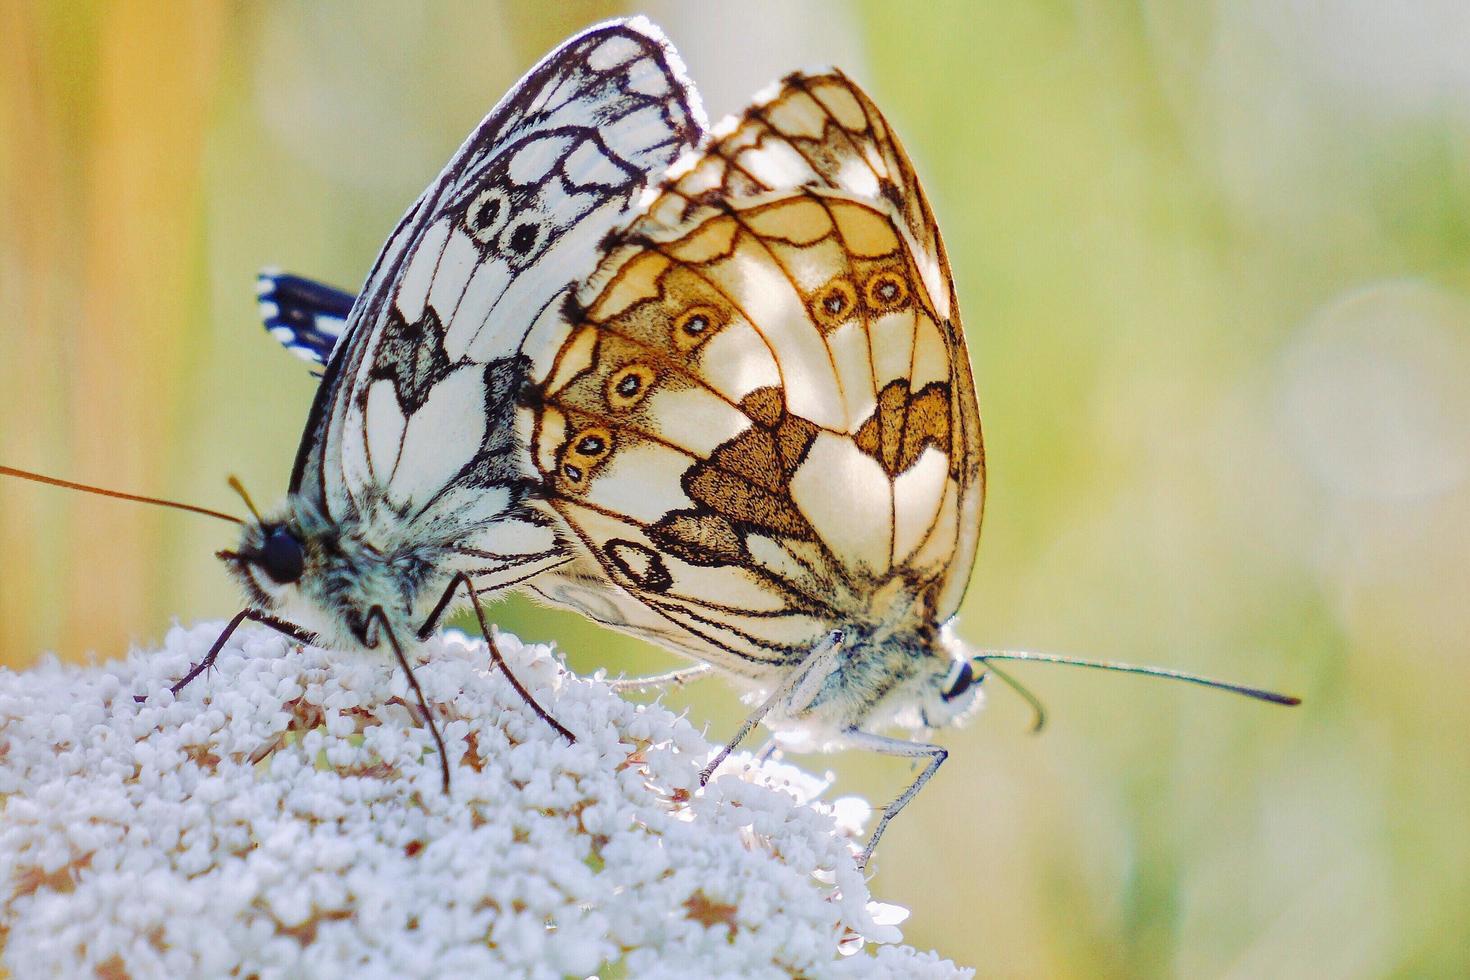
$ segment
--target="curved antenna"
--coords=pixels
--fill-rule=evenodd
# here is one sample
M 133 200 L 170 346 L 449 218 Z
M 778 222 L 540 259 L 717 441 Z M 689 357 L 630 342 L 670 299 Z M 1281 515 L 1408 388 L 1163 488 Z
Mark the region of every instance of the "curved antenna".
M 1096 661 L 1071 657 L 1022 651 L 982 651 L 973 656 L 974 662 L 984 666 L 995 660 L 1044 662 L 1150 676 L 1182 681 L 1241 695 L 1265 702 L 1289 706 L 1300 705 L 1301 699 L 1297 697 L 1232 683 L 1172 669 L 1105 661 Z
M 61 479 L 6 466 L 0 465 L 0 475 L 16 477 L 44 484 L 120 499 L 161 506 L 204 515 L 238 524 L 244 524 L 243 520 L 233 515 L 194 505 L 165 499 L 127 493 Z
M 1047 717 L 1046 709 L 1040 699 L 1028 688 L 1007 672 L 1002 670 L 993 663 L 986 662 L 984 666 L 986 670 L 994 674 L 1026 702 L 1031 708 L 1033 712 L 1033 722 L 1028 731 L 1033 734 L 1041 732 L 1046 723 Z

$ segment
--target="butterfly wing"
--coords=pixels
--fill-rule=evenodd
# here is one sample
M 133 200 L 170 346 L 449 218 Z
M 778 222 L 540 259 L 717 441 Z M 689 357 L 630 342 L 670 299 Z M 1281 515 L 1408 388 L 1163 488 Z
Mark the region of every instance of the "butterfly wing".
M 983 497 L 983 453 L 972 379 L 944 247 L 911 164 L 874 104 L 845 75 L 793 75 L 736 121 L 721 125 L 710 148 L 676 166 L 664 188 L 621 234 L 565 321 L 539 326 L 527 342 L 538 386 L 522 421 L 550 501 L 620 589 L 578 607 L 608 623 L 666 641 L 670 622 L 684 635 L 677 646 L 746 674 L 804 657 L 834 624 L 877 630 L 917 617 L 938 623 L 956 611 L 973 561 Z
M 599 243 L 648 181 L 703 135 L 702 112 L 676 54 L 655 27 L 640 18 L 603 24 L 569 40 L 536 65 L 483 121 L 394 230 L 348 314 L 346 329 L 333 350 L 298 453 L 290 490 L 311 500 L 331 521 L 388 507 L 399 522 L 423 521 L 474 559 L 477 586 L 491 587 L 557 558 L 558 546 L 548 521 L 522 508 L 524 476 L 513 449 L 510 420 L 524 368 L 517 349 L 533 321 L 558 315 L 560 295 L 597 265 Z
M 266 330 L 288 350 L 309 363 L 313 373 L 319 375 L 332 350 L 344 332 L 355 297 L 352 293 L 306 278 L 268 269 L 261 272 L 256 279 L 259 312 Z

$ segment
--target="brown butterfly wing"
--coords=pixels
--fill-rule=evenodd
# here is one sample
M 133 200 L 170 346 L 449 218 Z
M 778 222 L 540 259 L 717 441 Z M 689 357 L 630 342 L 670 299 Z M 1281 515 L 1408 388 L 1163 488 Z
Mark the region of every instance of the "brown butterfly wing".
M 800 658 L 834 625 L 891 623 L 904 617 L 946 618 L 958 603 L 973 558 L 983 487 L 983 458 L 974 393 L 943 247 L 910 165 L 872 103 L 845 76 L 794 76 L 680 168 L 637 221 L 622 233 L 558 333 L 528 347 L 549 352 L 537 362 L 531 452 L 552 504 L 623 593 L 609 594 L 617 612 L 598 617 L 666 641 L 670 621 L 688 634 L 679 645 L 738 671 Z

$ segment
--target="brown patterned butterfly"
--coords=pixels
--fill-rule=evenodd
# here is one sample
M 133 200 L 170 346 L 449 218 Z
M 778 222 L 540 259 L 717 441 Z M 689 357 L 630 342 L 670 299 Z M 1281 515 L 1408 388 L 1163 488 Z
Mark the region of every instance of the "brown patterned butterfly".
M 607 244 L 608 256 L 567 312 L 527 338 L 535 379 L 525 433 L 550 504 L 600 567 L 579 581 L 564 568 L 531 584 L 538 592 L 610 625 L 655 640 L 747 681 L 764 696 L 730 748 L 763 719 L 786 745 L 803 748 L 853 747 L 928 760 L 921 774 L 883 813 L 862 856 L 865 861 L 888 823 L 943 763 L 945 748 L 879 734 L 888 725 L 923 731 L 955 723 L 976 708 L 984 666 L 996 659 L 1070 660 L 1017 652 L 969 652 L 948 627 L 966 588 L 978 541 L 984 490 L 984 455 L 975 392 L 949 264 L 938 228 L 909 158 L 876 106 L 849 78 L 835 72 L 791 75 L 738 118 L 715 129 L 713 143 L 680 163 L 630 224 Z M 1284 704 L 1296 699 L 1185 677 Z M 1160 669 L 1094 665 L 1178 677 Z
M 760 705 L 705 771 L 706 778 L 756 724 L 765 721 L 784 746 L 800 749 L 859 748 L 928 761 L 912 784 L 886 807 L 861 857 L 865 862 L 890 821 L 937 770 L 948 754 L 939 745 L 881 734 L 893 726 L 921 732 L 959 722 L 980 704 L 980 683 L 994 660 L 1029 659 L 1167 676 L 1289 705 L 1296 699 L 1178 672 L 1012 651 L 970 651 L 950 629 L 974 562 L 983 505 L 984 455 L 973 380 L 945 248 L 912 164 L 876 106 L 850 79 L 836 72 L 791 75 L 678 163 L 603 246 L 605 258 L 569 302 L 540 318 L 523 343 L 532 378 L 517 414 L 518 436 L 542 485 L 539 499 L 580 546 L 580 557 L 526 583 L 540 596 L 704 662 L 654 680 L 678 680 L 715 668 L 756 691 Z

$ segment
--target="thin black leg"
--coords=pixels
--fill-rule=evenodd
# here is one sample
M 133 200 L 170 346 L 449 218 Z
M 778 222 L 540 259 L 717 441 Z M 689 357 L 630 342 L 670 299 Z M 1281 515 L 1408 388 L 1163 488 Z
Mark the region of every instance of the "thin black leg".
M 382 608 L 375 606 L 369 614 L 369 620 L 375 615 L 380 623 L 398 662 L 403 670 L 423 712 L 426 723 L 435 741 L 439 751 L 444 792 L 448 794 L 450 790 L 450 770 L 446 746 L 422 690 Z
M 547 712 L 521 683 L 510 669 L 499 650 L 471 580 L 465 573 L 459 573 L 454 578 L 445 594 L 420 632 L 421 637 L 427 636 L 433 629 L 438 619 L 449 606 L 450 596 L 462 584 L 470 598 L 477 620 L 494 662 L 523 701 L 547 724 L 573 744 L 576 740 L 575 736 Z
M 310 645 L 318 640 L 315 635 L 302 630 L 294 625 L 254 609 L 247 608 L 236 614 L 226 625 L 203 659 L 189 670 L 186 675 L 170 687 L 170 692 L 176 695 L 198 676 L 212 667 L 220 651 L 244 620 L 248 619 L 258 622 L 303 644 Z M 146 703 L 147 695 L 134 695 L 136 703 Z
M 204 657 L 187 672 L 185 676 L 170 687 L 170 692 L 176 695 L 199 675 L 212 667 L 219 653 L 230 637 L 245 619 L 249 618 L 252 610 L 246 608 L 231 618 Z M 134 700 L 138 703 L 146 703 L 148 695 L 135 695 Z

